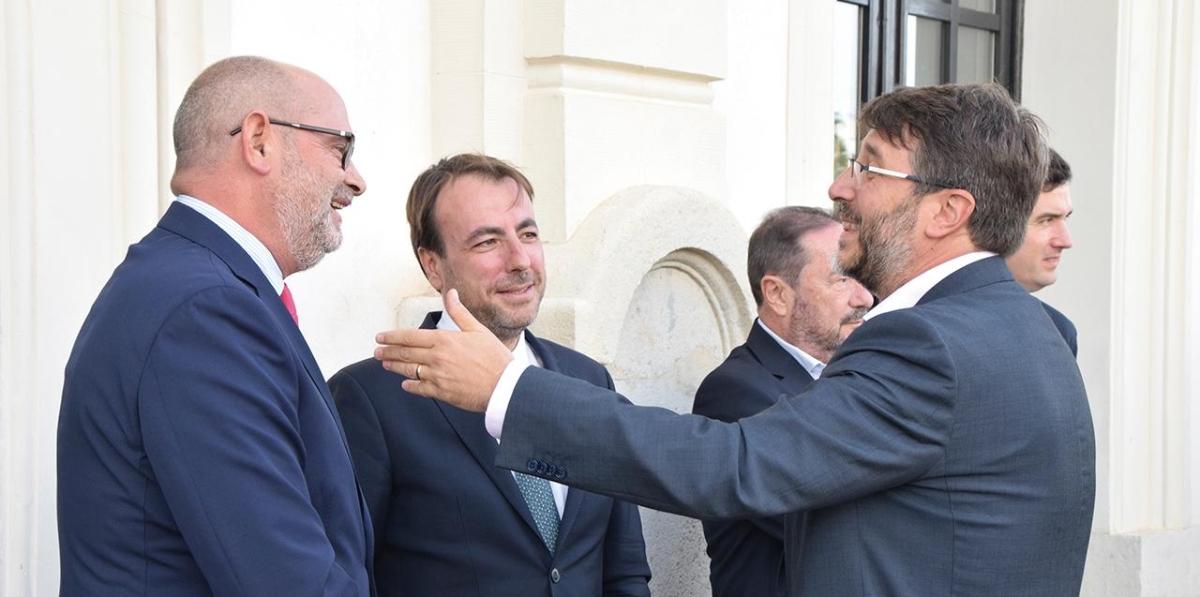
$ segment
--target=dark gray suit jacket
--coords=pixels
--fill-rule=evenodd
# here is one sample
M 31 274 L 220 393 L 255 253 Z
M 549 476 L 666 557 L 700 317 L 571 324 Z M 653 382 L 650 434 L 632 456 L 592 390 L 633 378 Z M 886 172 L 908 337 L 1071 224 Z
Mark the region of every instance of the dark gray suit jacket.
M 728 422 L 732 422 L 761 412 L 783 398 L 800 394 L 813 380 L 808 371 L 756 322 L 743 345 L 736 347 L 725 361 L 707 376 L 698 388 L 693 407 L 693 413 Z M 710 579 L 714 597 L 770 596 L 787 594 L 784 570 L 784 516 L 762 518 L 702 521 L 710 561 Z
M 400 385 L 403 378 L 384 369 L 376 359 L 367 359 L 342 369 L 328 383 L 344 422 L 354 461 L 377 533 L 375 563 L 377 587 L 381 596 L 496 597 L 649 597 L 649 573 L 638 507 L 581 490 L 568 491 L 554 555 L 546 548 L 511 472 L 493 465 L 499 447 L 485 429 L 483 415 L 406 393 Z M 526 333 L 526 339 L 547 369 L 611 391 L 612 381 L 604 367 L 583 354 Z M 433 329 L 441 313 L 430 313 L 421 328 Z
M 755 416 L 731 424 L 657 408 L 635 407 L 612 392 L 531 367 L 522 374 L 508 409 L 498 463 L 515 469 L 552 468 L 570 484 L 662 510 L 703 518 L 789 514 L 785 531 L 788 582 L 794 595 L 841 596 L 1067 596 L 1079 593 L 1094 506 L 1095 448 L 1089 405 L 1075 360 L 1039 302 L 1015 283 L 1001 258 L 973 262 L 940 282 L 914 307 L 875 316 L 849 337 L 821 376 L 805 393 L 788 399 Z
M 1043 307 L 1069 347 L 1073 355 L 1077 355 L 1077 330 L 1073 323 L 1062 313 L 1043 301 Z

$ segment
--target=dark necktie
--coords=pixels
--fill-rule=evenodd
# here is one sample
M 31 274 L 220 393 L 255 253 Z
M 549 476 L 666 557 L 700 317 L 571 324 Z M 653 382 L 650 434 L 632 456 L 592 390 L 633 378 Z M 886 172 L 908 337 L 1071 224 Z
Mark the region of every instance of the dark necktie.
M 281 300 L 294 321 L 298 324 L 298 317 L 295 304 L 289 288 L 285 282 L 282 292 L 280 296 Z
M 544 479 L 520 473 L 514 473 L 514 477 L 521 492 L 529 508 L 540 535 L 552 555 L 554 554 L 560 520 L 554 497 L 549 482 Z

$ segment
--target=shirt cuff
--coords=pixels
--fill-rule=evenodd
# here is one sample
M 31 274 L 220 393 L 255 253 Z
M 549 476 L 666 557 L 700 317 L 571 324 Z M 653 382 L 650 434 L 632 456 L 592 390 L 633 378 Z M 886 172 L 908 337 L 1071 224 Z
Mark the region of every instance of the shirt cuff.
M 504 419 L 516 385 L 525 369 L 530 365 L 526 363 L 520 363 L 514 358 L 505 368 L 494 389 L 485 413 L 485 426 L 489 434 L 498 441 L 501 437 Z

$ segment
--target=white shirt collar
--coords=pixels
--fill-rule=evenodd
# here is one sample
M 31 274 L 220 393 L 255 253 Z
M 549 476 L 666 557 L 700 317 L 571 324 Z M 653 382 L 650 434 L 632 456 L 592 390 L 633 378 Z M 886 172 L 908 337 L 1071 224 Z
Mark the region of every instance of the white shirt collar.
M 527 341 L 524 332 L 518 336 L 517 343 L 513 350 L 514 360 L 518 362 L 522 365 L 528 364 L 533 366 L 542 367 L 543 365 Z M 461 331 L 453 319 L 444 312 L 441 312 L 441 316 L 437 323 L 436 328 L 440 330 L 457 331 Z
M 970 264 L 995 255 L 995 253 L 984 251 L 976 251 L 956 257 L 927 270 L 906 283 L 885 299 L 881 301 L 864 316 L 864 321 L 885 313 L 915 306 L 925 294 L 940 282 L 958 270 Z
M 756 324 L 778 343 L 783 350 L 793 357 L 814 379 L 818 379 L 826 364 L 824 364 L 801 349 L 791 344 L 779 336 L 759 319 L 756 318 Z
M 215 224 L 233 239 L 249 256 L 259 268 L 275 290 L 276 294 L 282 293 L 284 281 L 281 270 L 270 252 L 261 241 L 230 217 L 215 207 L 197 198 L 185 195 L 178 195 L 176 201 L 194 210 Z

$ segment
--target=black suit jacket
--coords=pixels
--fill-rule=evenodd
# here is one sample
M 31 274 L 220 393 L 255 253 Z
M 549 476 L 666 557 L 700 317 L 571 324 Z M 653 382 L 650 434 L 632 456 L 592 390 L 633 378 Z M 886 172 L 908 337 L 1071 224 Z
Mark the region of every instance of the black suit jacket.
M 568 493 L 554 556 L 544 545 L 511 472 L 494 465 L 499 445 L 485 430 L 484 416 L 403 392 L 400 377 L 383 369 L 379 362 L 371 358 L 345 368 L 328 381 L 344 424 L 377 535 L 375 558 L 377 587 L 381 596 L 496 597 L 648 596 L 649 571 L 637 506 L 572 488 Z M 527 340 L 546 368 L 611 390 L 612 379 L 601 365 L 577 352 L 526 333 Z M 431 313 L 420 327 L 433 329 L 441 313 Z
M 773 405 L 782 398 L 799 394 L 814 380 L 807 370 L 755 321 L 746 342 L 732 351 L 726 360 L 706 377 L 697 391 L 693 407 L 693 413 L 728 422 L 753 415 Z M 714 597 L 767 596 L 788 594 L 784 571 L 783 516 L 765 518 L 702 521 L 710 561 L 710 579 Z

